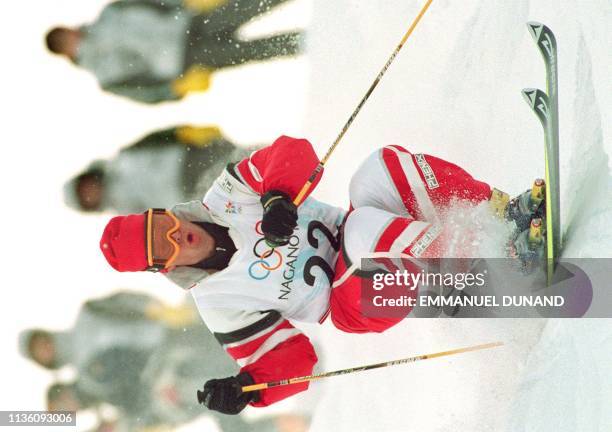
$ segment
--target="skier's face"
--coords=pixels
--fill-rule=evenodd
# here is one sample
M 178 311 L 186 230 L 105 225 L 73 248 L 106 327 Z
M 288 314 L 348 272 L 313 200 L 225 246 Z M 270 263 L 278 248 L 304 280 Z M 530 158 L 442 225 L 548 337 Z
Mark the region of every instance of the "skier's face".
M 171 236 L 179 246 L 179 251 L 177 256 L 173 263 L 173 266 L 180 266 L 193 265 L 211 256 L 214 250 L 214 239 L 201 227 L 187 220 L 180 219 L 180 228 Z
M 212 255 L 215 246 L 213 238 L 201 227 L 187 220 L 177 218 L 172 212 L 161 209 L 149 209 L 146 213 L 146 251 L 148 265 L 160 269 L 172 269 L 177 266 L 184 266 L 196 264 Z

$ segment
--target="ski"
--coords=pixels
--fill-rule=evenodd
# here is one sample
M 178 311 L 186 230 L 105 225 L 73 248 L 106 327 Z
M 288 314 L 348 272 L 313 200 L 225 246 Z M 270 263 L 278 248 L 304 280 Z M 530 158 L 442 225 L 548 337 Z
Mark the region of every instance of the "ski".
M 557 46 L 555 36 L 547 26 L 536 22 L 528 22 L 527 27 L 532 37 L 536 43 L 544 61 L 546 70 L 546 92 L 536 89 L 523 89 L 523 95 L 539 119 L 544 130 L 545 142 L 545 174 L 546 188 L 545 192 L 546 210 L 546 265 L 547 281 L 549 285 L 553 283 L 553 276 L 559 257 L 562 243 L 560 225 L 560 186 L 559 163 L 559 146 L 557 60 Z
M 550 121 L 549 110 L 550 102 L 547 94 L 543 91 L 539 89 L 526 88 L 522 90 L 523 96 L 539 119 L 545 132 L 549 128 L 549 119 Z M 545 133 L 545 141 L 550 137 Z M 546 143 L 546 151 L 548 148 L 548 143 Z

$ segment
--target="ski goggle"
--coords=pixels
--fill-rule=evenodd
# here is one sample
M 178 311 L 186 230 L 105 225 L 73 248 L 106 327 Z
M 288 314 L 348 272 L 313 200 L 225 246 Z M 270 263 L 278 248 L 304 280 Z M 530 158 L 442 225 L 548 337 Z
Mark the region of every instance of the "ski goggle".
M 147 270 L 156 272 L 170 267 L 178 255 L 180 250 L 180 246 L 171 236 L 177 232 L 180 227 L 180 221 L 173 213 L 164 209 L 156 209 L 150 209 L 145 212 L 146 218 L 145 230 L 146 232 L 146 246 L 147 262 L 148 266 Z

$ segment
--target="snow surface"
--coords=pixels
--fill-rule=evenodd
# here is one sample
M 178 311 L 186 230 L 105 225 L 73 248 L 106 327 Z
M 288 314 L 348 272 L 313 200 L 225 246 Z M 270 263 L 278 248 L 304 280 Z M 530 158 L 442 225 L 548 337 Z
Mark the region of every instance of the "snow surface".
M 543 138 L 540 124 L 520 96 L 522 87 L 545 87 L 544 63 L 525 26 L 527 20 L 545 23 L 555 32 L 559 46 L 559 68 L 562 218 L 566 232 L 565 257 L 610 257 L 612 253 L 612 193 L 608 157 L 612 149 L 609 120 L 611 112 L 610 67 L 612 7 L 608 1 L 455 1 L 435 0 L 330 160 L 317 196 L 344 206 L 349 174 L 368 153 L 380 146 L 394 143 L 449 159 L 470 171 L 474 176 L 514 195 L 528 188 L 534 178 L 543 176 Z M 611 362 L 612 320 L 477 319 L 429 320 L 409 319 L 382 335 L 350 335 L 339 333 L 330 323 L 311 331 L 324 349 L 327 371 L 496 340 L 507 343 L 502 348 L 326 380 L 311 431 L 593 431 L 612 430 Z M 307 133 L 322 155 L 393 50 L 424 1 L 353 2 L 317 0 L 310 29 L 309 52 L 311 68 Z

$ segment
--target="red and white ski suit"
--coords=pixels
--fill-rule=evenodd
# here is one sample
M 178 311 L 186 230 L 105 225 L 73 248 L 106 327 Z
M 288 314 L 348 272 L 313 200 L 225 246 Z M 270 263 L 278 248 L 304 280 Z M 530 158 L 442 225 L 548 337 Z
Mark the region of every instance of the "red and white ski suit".
M 377 150 L 366 159 L 352 177 L 349 194 L 350 209 L 344 221 L 342 242 L 335 265 L 328 315 L 336 327 L 349 333 L 381 332 L 399 322 L 402 318 L 370 318 L 363 316 L 360 309 L 361 293 L 360 258 L 375 252 L 389 252 L 417 257 L 439 257 L 443 252 L 445 232 L 438 219 L 439 211 L 456 199 L 478 202 L 490 199 L 491 189 L 487 184 L 474 179 L 460 167 L 432 156 L 412 153 L 400 146 L 392 145 Z M 278 312 L 268 310 L 253 314 L 235 313 L 235 322 L 242 322 L 239 328 L 225 324 L 216 327 L 210 323 L 217 319 L 201 311 L 204 319 L 231 356 L 259 383 L 311 374 L 317 358 L 309 339 Z M 319 162 L 310 142 L 281 136 L 270 146 L 257 151 L 234 166 L 234 176 L 256 194 L 262 195 L 271 190 L 281 190 L 294 199 Z M 251 405 L 265 406 L 308 388 L 307 383 L 263 389 L 260 400 Z M 381 264 L 392 270 L 394 264 L 381 259 Z

